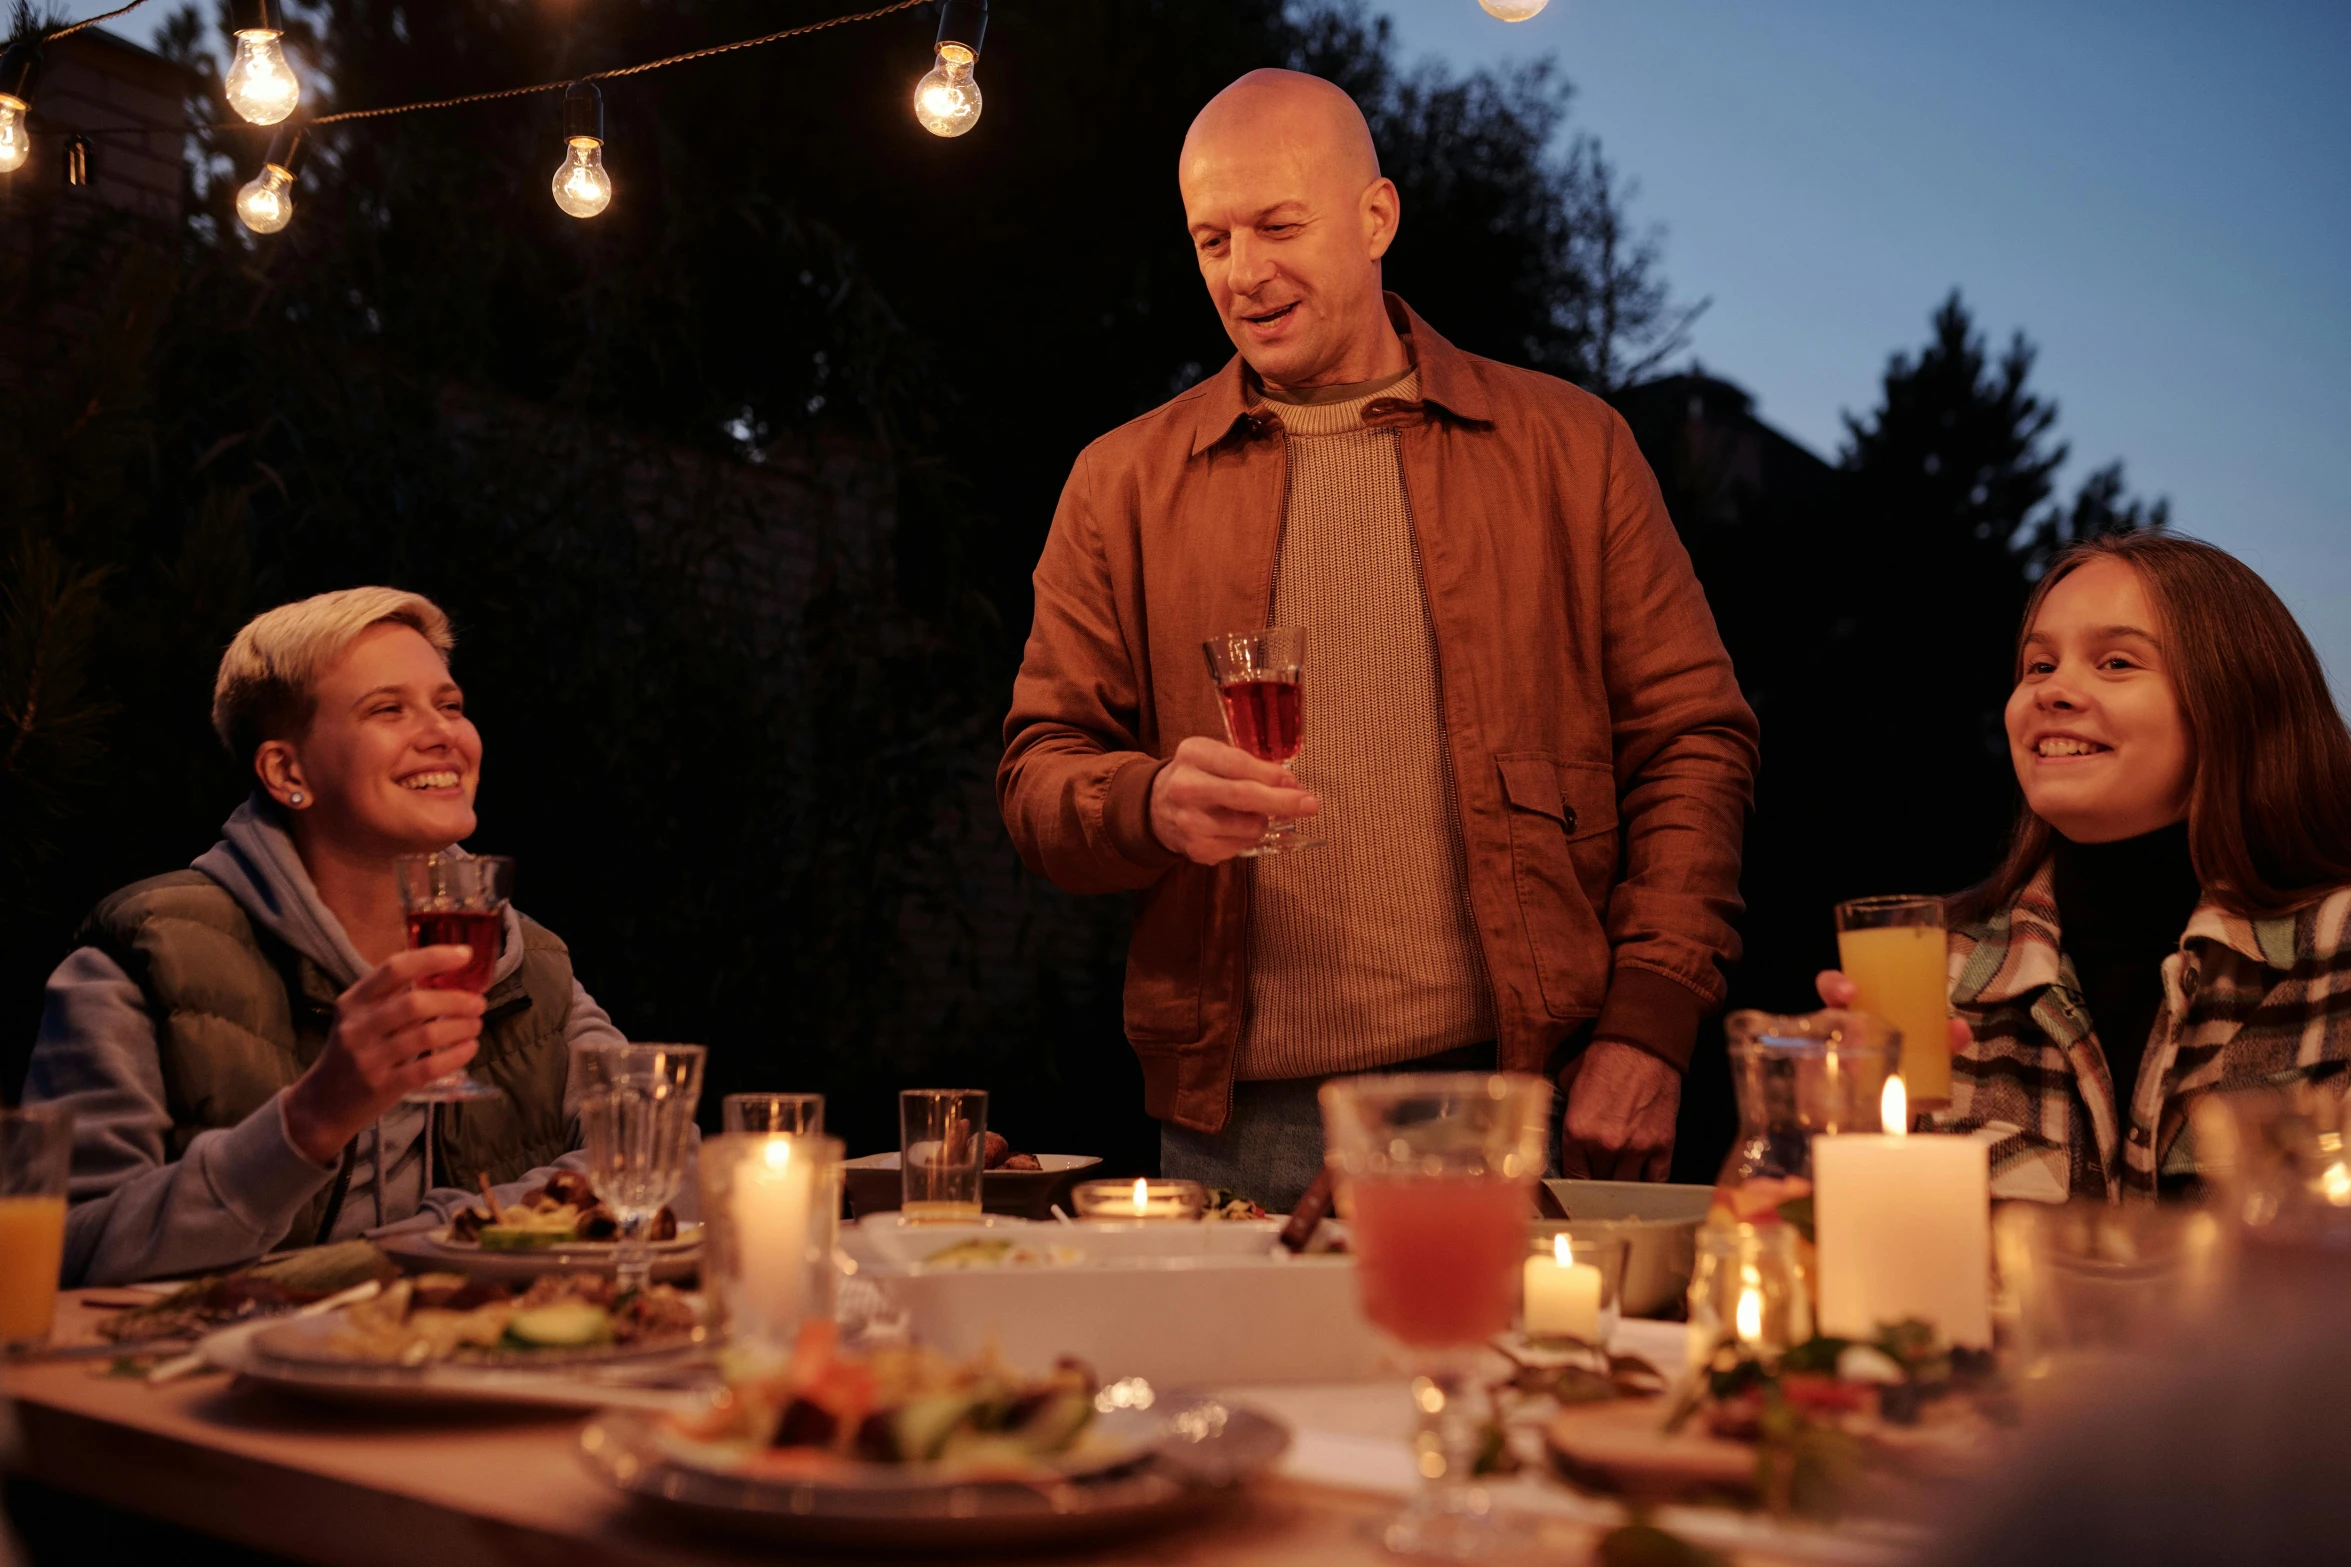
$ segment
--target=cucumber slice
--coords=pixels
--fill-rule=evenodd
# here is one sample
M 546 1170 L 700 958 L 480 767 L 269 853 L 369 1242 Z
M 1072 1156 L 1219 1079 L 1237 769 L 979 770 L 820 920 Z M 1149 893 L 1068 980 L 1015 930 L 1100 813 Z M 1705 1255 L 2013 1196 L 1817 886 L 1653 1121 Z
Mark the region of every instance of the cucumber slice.
M 963 1425 L 974 1409 L 975 1401 L 964 1394 L 941 1394 L 913 1398 L 898 1409 L 893 1424 L 898 1453 L 902 1461 L 921 1462 L 935 1458 L 953 1434 Z
M 518 1313 L 507 1325 L 504 1337 L 511 1346 L 526 1348 L 580 1348 L 611 1342 L 612 1332 L 611 1318 L 603 1308 L 577 1301 L 555 1303 Z

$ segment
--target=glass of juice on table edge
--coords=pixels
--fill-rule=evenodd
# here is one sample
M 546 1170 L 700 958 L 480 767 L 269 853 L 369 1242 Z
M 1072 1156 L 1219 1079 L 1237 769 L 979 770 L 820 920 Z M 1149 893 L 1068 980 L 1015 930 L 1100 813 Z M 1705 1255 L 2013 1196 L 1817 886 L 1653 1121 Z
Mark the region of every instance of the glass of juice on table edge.
M 1403 1348 L 1415 1372 L 1412 1392 L 1420 1427 L 1413 1446 L 1423 1483 L 1407 1510 L 1387 1524 L 1383 1536 L 1392 1550 L 1455 1557 L 1478 1554 L 1498 1531 L 1472 1473 L 1486 1412 L 1477 1396 L 1478 1359 L 1484 1343 L 1513 1324 L 1537 1182 L 1547 1166 L 1551 1089 L 1543 1078 L 1505 1073 L 1416 1073 L 1333 1079 L 1319 1090 L 1327 1157 L 1350 1236 L 1364 1314 L 1383 1334 Z
M 49 1336 L 61 1269 L 73 1120 L 69 1107 L 46 1104 L 0 1110 L 0 1350 L 21 1350 L 41 1347 Z
M 1858 989 L 1853 1008 L 1884 1018 L 1902 1036 L 1899 1070 L 1912 1111 L 1946 1108 L 1950 1100 L 1950 1071 L 1947 952 L 1942 900 L 1930 897 L 1890 896 L 1849 900 L 1836 906 L 1840 967 Z

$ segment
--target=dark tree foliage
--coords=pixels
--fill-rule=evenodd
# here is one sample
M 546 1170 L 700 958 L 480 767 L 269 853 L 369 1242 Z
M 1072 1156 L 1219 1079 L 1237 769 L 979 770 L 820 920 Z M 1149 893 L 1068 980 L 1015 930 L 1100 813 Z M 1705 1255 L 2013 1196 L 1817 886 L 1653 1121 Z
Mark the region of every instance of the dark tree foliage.
M 952 1077 L 998 1089 L 997 1123 L 1019 1141 L 1147 1164 L 1156 1152 L 1117 1017 L 1122 910 L 1063 898 L 1020 872 L 993 813 L 995 733 L 1028 617 L 1027 580 L 1067 466 L 1086 440 L 1161 401 L 1228 357 L 1186 245 L 1172 169 L 1185 125 L 1209 95 L 1250 67 L 1298 62 L 1358 85 L 1408 209 L 1393 275 L 1430 319 L 1466 345 L 1607 384 L 1670 344 L 1679 323 L 1605 162 L 1588 142 L 1551 155 L 1566 88 L 1538 71 L 1504 79 L 1397 72 L 1385 29 L 1350 8 L 1293 17 L 1278 0 L 1031 0 L 999 7 L 982 67 L 987 117 L 955 143 L 923 134 L 907 110 L 934 23 L 922 12 L 604 85 L 614 206 L 587 224 L 553 207 L 557 95 L 323 131 L 283 234 L 256 242 L 229 215 L 267 133 L 208 133 L 177 235 L 94 222 L 41 239 L 0 289 L 8 326 L 41 338 L 44 372 L 0 384 L 0 457 L 19 475 L 0 546 L 0 765 L 12 872 L 0 895 L 8 1039 L 29 1041 L 43 976 L 96 896 L 198 853 L 248 785 L 206 731 L 210 674 L 224 640 L 255 609 L 330 587 L 389 580 L 432 594 L 459 622 L 458 668 L 488 743 L 479 845 L 520 856 L 524 905 L 570 941 L 583 979 L 632 1034 L 712 1043 L 713 1088 L 820 1087 L 860 1150 L 890 1142 L 889 1089 Z M 832 15 L 841 0 L 631 0 L 561 8 L 454 0 L 324 0 L 297 19 L 314 108 L 360 107 L 555 79 Z M 191 118 L 227 120 L 193 13 L 166 40 L 203 74 Z

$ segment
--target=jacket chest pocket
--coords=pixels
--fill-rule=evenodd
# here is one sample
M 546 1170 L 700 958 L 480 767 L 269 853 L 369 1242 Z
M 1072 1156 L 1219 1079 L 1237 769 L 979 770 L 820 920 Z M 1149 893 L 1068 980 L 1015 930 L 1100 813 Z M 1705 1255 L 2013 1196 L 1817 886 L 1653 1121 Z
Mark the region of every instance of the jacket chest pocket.
M 1619 848 L 1614 778 L 1609 768 L 1586 764 L 1561 764 L 1544 752 L 1515 752 L 1495 756 L 1507 802 L 1514 886 L 1546 1009 L 1555 1017 L 1578 1018 L 1596 1015 L 1604 999 L 1610 968 L 1610 947 L 1599 915 L 1616 880 Z

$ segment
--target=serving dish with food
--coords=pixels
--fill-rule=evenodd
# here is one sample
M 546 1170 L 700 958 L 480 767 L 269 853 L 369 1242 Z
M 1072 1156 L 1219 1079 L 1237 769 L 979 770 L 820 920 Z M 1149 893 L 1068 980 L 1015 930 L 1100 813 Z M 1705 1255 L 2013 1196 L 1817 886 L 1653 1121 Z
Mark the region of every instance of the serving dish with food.
M 646 1503 L 731 1532 L 795 1542 L 910 1548 L 951 1544 L 1032 1544 L 1134 1526 L 1203 1501 L 1271 1463 L 1287 1445 L 1287 1432 L 1260 1414 L 1210 1401 L 1166 1398 L 1133 1379 L 1104 1387 L 1081 1361 L 1063 1355 L 1044 1373 L 1026 1373 L 993 1348 L 958 1358 L 928 1347 L 889 1345 L 861 1353 L 843 1349 L 830 1323 L 811 1323 L 785 1362 L 738 1373 L 705 1411 L 660 1416 L 607 1411 L 582 1432 L 581 1451 L 595 1473 Z
M 480 1206 L 460 1209 L 446 1226 L 386 1236 L 381 1245 L 400 1263 L 414 1270 L 461 1270 L 480 1282 L 524 1283 L 552 1273 L 613 1271 L 617 1250 L 618 1220 L 595 1196 L 589 1180 L 578 1172 L 558 1170 L 540 1187 L 514 1202 L 500 1204 L 485 1185 Z M 665 1206 L 647 1230 L 655 1280 L 673 1283 L 693 1277 L 698 1265 L 703 1233 L 700 1224 L 683 1223 Z

